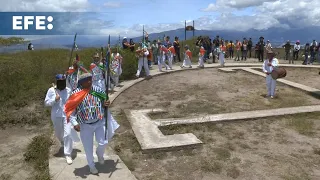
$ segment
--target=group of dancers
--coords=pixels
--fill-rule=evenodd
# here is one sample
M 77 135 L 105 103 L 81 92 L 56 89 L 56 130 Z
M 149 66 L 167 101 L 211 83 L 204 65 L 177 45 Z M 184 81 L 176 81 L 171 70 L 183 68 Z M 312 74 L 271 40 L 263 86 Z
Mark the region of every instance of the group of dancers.
M 94 135 L 98 145 L 96 151 L 97 159 L 100 164 L 104 164 L 104 154 L 106 146 L 115 133 L 115 130 L 119 128 L 119 124 L 115 120 L 109 110 L 105 114 L 105 108 L 109 106 L 110 102 L 106 93 L 106 81 L 104 59 L 97 52 L 93 56 L 93 61 L 90 66 L 90 70 L 85 69 L 80 61 L 78 56 L 73 62 L 73 66 L 64 74 L 56 74 L 56 84 L 48 90 L 45 99 L 45 106 L 52 106 L 51 117 L 53 123 L 55 134 L 64 150 L 64 153 L 67 164 L 72 164 L 73 160 L 71 155 L 73 150 L 73 142 L 81 141 L 83 145 L 89 167 L 92 174 L 98 174 L 98 171 L 95 166 L 93 151 L 93 139 Z M 122 58 L 119 53 L 111 53 L 111 66 L 112 71 L 110 79 L 113 79 L 113 86 L 117 86 L 119 82 L 119 77 L 122 72 L 121 66 Z M 76 132 L 80 132 L 80 139 Z M 107 88 L 112 89 L 112 84 Z
M 71 155 L 73 148 L 73 142 L 81 141 L 84 147 L 88 164 L 92 174 L 99 174 L 95 166 L 93 152 L 93 140 L 94 134 L 98 145 L 96 152 L 99 163 L 103 164 L 105 148 L 108 142 L 113 136 L 119 125 L 114 119 L 109 111 L 105 114 L 105 108 L 111 104 L 106 93 L 105 64 L 101 54 L 95 53 L 89 69 L 84 68 L 78 56 L 73 62 L 73 66 L 69 68 L 65 74 L 56 74 L 56 84 L 48 90 L 45 99 L 45 106 L 52 106 L 51 117 L 53 123 L 55 134 L 64 149 L 64 153 L 67 164 L 72 164 L 73 162 Z M 276 80 L 272 78 L 271 74 L 274 69 L 278 67 L 278 61 L 275 57 L 275 53 L 271 51 L 267 53 L 269 58 L 262 65 L 263 71 L 266 75 L 266 81 L 268 93 L 267 97 L 275 98 Z M 157 57 L 159 71 L 162 71 L 162 65 L 167 69 L 172 70 L 172 61 L 175 51 L 171 44 L 166 48 L 162 43 L 158 44 L 159 53 Z M 151 45 L 142 43 L 142 47 L 135 51 L 138 59 L 138 69 L 136 75 L 139 78 L 143 66 L 147 77 L 151 77 L 150 75 L 148 59 L 151 49 Z M 111 53 L 111 75 L 109 78 L 114 83 L 107 88 L 110 89 L 119 84 L 119 77 L 122 73 L 122 69 L 121 65 L 123 60 L 122 56 L 118 53 Z M 184 47 L 184 58 L 181 68 L 192 68 L 192 53 L 187 44 Z M 221 66 L 224 66 L 224 55 L 226 48 L 223 43 L 217 50 Z M 199 57 L 198 68 L 204 68 L 204 57 L 206 52 L 202 46 L 199 50 Z M 168 66 L 165 62 L 167 57 L 169 61 Z M 80 132 L 80 139 L 76 132 Z M 107 138 L 104 137 L 106 132 Z M 105 124 L 105 123 L 107 123 L 107 130 Z

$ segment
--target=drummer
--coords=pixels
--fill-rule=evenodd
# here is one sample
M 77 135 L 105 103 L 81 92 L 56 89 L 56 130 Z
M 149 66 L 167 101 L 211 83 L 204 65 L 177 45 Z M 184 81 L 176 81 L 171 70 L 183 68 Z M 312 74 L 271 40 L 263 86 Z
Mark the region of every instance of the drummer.
M 263 66 L 262 64 L 263 71 L 266 75 L 266 80 L 267 90 L 268 92 L 266 97 L 274 98 L 276 85 L 276 80 L 272 78 L 271 74 L 274 69 L 274 68 L 278 66 L 278 62 L 276 58 L 275 57 L 275 53 L 272 51 L 271 51 L 267 53 L 267 57 L 268 59 L 264 61 Z

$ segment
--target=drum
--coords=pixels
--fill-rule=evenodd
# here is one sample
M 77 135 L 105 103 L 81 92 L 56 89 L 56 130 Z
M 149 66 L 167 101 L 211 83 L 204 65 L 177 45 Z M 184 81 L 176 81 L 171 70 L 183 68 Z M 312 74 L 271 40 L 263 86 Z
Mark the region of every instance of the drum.
M 281 78 L 286 77 L 286 73 L 287 74 L 285 69 L 281 67 L 277 68 L 274 68 L 274 69 L 271 74 L 271 75 L 273 79 L 277 79 Z

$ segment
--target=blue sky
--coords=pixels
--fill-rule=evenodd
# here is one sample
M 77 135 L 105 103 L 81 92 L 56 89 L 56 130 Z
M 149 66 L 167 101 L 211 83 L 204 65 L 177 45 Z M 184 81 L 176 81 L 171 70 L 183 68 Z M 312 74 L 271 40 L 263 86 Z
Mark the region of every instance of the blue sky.
M 119 5 L 119 7 L 105 7 L 105 9 L 101 8 L 100 10 L 111 14 L 109 18 L 115 20 L 119 26 L 129 26 L 133 24 L 142 24 L 175 23 L 180 22 L 186 20 L 194 20 L 200 17 L 204 16 L 208 16 L 215 17 L 221 14 L 218 12 L 206 12 L 200 11 L 205 8 L 211 3 L 215 3 L 215 0 L 201 0 L 201 3 L 196 3 L 192 0 L 140 0 L 135 2 L 127 0 L 116 1 L 110 3 L 110 6 L 115 5 Z M 252 8 L 246 8 L 242 10 L 236 12 L 237 15 L 248 15 L 252 14 Z M 91 0 L 96 4 L 109 4 L 101 0 Z
M 206 2 L 204 4 L 196 3 L 192 3 L 192 1 L 180 0 L 171 1 L 167 0 L 142 0 L 134 2 L 129 0 L 123 0 L 113 4 L 119 4 L 119 7 L 108 7 L 106 2 L 106 7 L 101 7 L 100 11 L 110 13 L 110 17 L 106 17 L 106 19 L 112 19 L 116 21 L 118 26 L 130 26 L 133 24 L 147 24 L 170 23 L 176 23 L 181 21 L 195 19 L 207 14 L 213 14 L 211 13 L 205 13 L 198 10 L 205 8 L 205 4 L 211 1 L 207 0 L 202 0 Z M 99 0 L 91 0 L 96 4 L 105 4 L 105 1 Z

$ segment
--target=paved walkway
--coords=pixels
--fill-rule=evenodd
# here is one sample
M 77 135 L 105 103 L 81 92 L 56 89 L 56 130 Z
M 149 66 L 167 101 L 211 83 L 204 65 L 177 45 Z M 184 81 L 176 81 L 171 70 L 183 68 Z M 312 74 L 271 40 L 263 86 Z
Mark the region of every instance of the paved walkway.
M 99 179 L 122 180 L 137 180 L 116 153 L 109 147 L 106 149 L 105 165 L 101 166 L 97 164 L 97 169 L 100 171 L 99 176 L 91 175 L 88 168 L 83 148 L 81 143 L 75 143 L 74 148 L 76 152 L 75 155 L 76 157 L 72 165 L 67 165 L 63 157 L 54 157 L 50 158 L 49 163 L 50 172 L 54 180 L 64 180 L 83 179 L 94 180 Z M 144 80 L 144 78 L 139 78 L 134 80 L 122 82 L 120 87 L 116 87 L 114 93 L 110 97 L 111 103 L 119 95 L 124 91 L 135 84 L 139 82 Z M 250 66 L 261 67 L 261 62 L 252 62 L 258 60 L 249 59 L 245 62 L 236 62 L 232 60 L 226 60 L 225 67 L 240 67 L 238 66 L 246 67 Z M 169 70 L 166 72 L 158 72 L 158 67 L 154 65 L 150 72 L 152 76 L 155 76 L 172 72 L 184 70 L 196 70 L 196 64 L 193 64 L 194 68 L 190 69 L 181 69 L 177 63 L 173 67 L 174 70 Z M 314 67 L 319 68 L 319 66 L 311 65 L 297 65 L 281 64 L 281 66 L 306 67 Z M 220 67 L 218 63 L 212 64 L 204 64 L 206 68 Z M 168 124 L 165 123 L 161 125 L 167 125 L 171 123 L 167 122 Z M 253 63 L 246 63 L 251 62 Z

